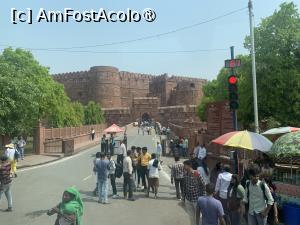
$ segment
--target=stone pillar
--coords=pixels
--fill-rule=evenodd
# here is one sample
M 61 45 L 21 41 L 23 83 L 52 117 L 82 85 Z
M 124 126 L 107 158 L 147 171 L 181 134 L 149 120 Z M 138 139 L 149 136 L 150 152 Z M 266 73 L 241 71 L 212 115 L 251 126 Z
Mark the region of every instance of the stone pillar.
M 44 150 L 45 134 L 45 127 L 42 126 L 40 122 L 36 128 L 35 127 L 34 138 L 34 142 L 33 146 L 35 154 L 44 154 Z

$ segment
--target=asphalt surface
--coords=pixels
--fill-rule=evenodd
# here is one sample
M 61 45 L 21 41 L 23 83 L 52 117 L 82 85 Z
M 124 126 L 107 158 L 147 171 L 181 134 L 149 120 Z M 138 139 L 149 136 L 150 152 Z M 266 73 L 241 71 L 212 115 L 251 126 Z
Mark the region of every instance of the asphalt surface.
M 18 178 L 13 179 L 12 189 L 13 195 L 13 212 L 3 212 L 7 207 L 7 202 L 5 196 L 3 195 L 0 202 L 0 225 L 53 225 L 55 221 L 55 215 L 50 217 L 46 215 L 47 210 L 58 204 L 61 199 L 63 191 L 70 186 L 74 186 L 80 191 L 84 204 L 84 214 L 82 218 L 83 225 L 94 225 L 99 224 L 106 225 L 154 225 L 175 225 L 190 224 L 190 218 L 182 202 L 176 200 L 175 189 L 170 183 L 170 172 L 167 166 L 173 160 L 169 158 L 164 158 L 163 169 L 160 173 L 160 186 L 158 195 L 159 199 L 154 199 L 150 192 L 150 198 L 146 198 L 143 192 L 135 192 L 134 195 L 137 201 L 132 202 L 122 199 L 109 199 L 110 204 L 105 205 L 97 203 L 97 198 L 93 196 L 92 191 L 95 186 L 96 178 L 93 174 L 92 169 L 92 162 L 96 152 L 100 150 L 100 143 L 99 145 L 75 155 L 55 162 L 40 166 L 19 170 L 18 174 Z M 155 151 L 156 142 L 159 137 L 152 135 L 137 135 L 137 129 L 133 128 L 127 131 L 128 135 L 128 148 L 132 145 L 139 146 L 147 146 L 150 153 Z M 117 180 L 118 195 L 122 196 L 122 189 L 123 177 Z

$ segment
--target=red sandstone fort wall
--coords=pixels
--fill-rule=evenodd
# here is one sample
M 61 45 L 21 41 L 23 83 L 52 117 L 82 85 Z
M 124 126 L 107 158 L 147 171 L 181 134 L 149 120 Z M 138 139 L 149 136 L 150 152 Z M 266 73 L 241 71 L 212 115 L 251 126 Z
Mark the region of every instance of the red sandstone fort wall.
M 91 100 L 100 103 L 103 108 L 122 107 L 132 107 L 134 97 L 158 97 L 161 106 L 188 104 L 198 104 L 202 96 L 202 87 L 206 80 L 193 78 L 173 76 L 169 77 L 165 74 L 158 76 L 127 72 L 119 72 L 118 68 L 107 66 L 94 66 L 96 67 L 91 67 L 89 71 L 85 71 L 69 73 L 59 74 L 53 76 L 55 80 L 61 83 L 65 86 L 65 91 L 72 101 L 78 101 L 86 105 Z

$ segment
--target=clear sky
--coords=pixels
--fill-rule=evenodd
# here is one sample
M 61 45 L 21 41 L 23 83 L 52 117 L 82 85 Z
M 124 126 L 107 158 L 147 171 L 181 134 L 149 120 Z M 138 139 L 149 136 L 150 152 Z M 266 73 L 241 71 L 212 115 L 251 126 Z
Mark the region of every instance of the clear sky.
M 32 50 L 33 54 L 42 65 L 49 67 L 51 73 L 57 73 L 87 70 L 92 66 L 104 65 L 117 67 L 122 71 L 126 71 L 160 75 L 166 73 L 172 75 L 189 76 L 205 78 L 210 80 L 214 78 L 223 65 L 225 59 L 230 58 L 229 46 L 235 46 L 235 54 L 249 54 L 243 47 L 244 37 L 249 34 L 249 18 L 247 9 L 211 22 L 180 31 L 145 40 L 122 44 L 75 49 L 71 52 L 61 51 L 48 51 L 52 48 L 64 48 L 81 46 L 98 45 L 115 42 L 120 42 L 163 33 L 212 19 L 230 12 L 247 6 L 248 0 L 191 0 L 187 1 L 161 0 L 142 1 L 138 0 L 104 0 L 98 1 L 84 0 L 1 0 L 0 13 L 0 45 L 1 50 L 7 46 L 16 46 L 34 49 L 49 49 L 47 50 Z M 34 21 L 31 25 L 24 23 L 12 24 L 11 19 L 11 7 L 20 10 L 32 9 L 34 18 L 41 7 L 47 10 L 58 10 L 63 11 L 65 7 L 81 11 L 93 9 L 97 11 L 101 8 L 117 11 L 130 9 L 141 11 L 145 8 L 152 8 L 156 13 L 156 20 L 151 23 L 145 21 L 137 23 L 106 22 L 96 23 L 78 23 L 74 22 L 64 23 L 38 23 Z M 283 0 L 253 0 L 255 20 L 255 25 L 259 24 L 261 19 L 270 15 L 279 7 Z M 226 50 L 197 52 L 157 53 L 158 52 L 207 50 L 224 49 Z M 300 7 L 300 0 L 294 0 L 297 6 Z M 138 54 L 133 52 L 143 52 Z

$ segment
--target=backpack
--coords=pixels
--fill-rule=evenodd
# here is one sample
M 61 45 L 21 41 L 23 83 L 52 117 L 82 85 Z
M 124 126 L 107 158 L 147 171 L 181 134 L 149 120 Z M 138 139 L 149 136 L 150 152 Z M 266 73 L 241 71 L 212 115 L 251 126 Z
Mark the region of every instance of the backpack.
M 156 158 L 153 162 L 152 166 L 156 168 L 158 168 L 158 164 L 159 162 Z
M 228 204 L 228 208 L 230 211 L 234 211 L 239 209 L 241 204 L 240 204 L 242 199 L 238 198 L 237 196 L 237 192 L 238 186 L 235 190 L 233 187 L 233 185 L 229 185 L 227 193 Z M 232 190 L 232 194 L 230 197 L 231 189 Z
M 18 150 L 16 149 L 15 148 L 14 159 L 17 160 L 20 158 L 20 154 Z
M 123 165 L 121 164 L 116 163 L 115 177 L 120 178 L 122 176 L 123 172 Z

